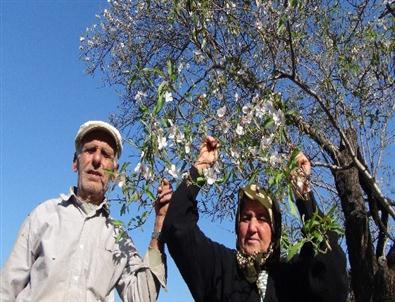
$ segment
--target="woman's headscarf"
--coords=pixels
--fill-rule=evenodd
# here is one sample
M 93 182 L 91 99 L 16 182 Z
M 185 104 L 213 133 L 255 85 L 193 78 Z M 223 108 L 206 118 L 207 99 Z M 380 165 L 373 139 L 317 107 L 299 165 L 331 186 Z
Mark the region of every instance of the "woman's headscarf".
M 235 229 L 237 235 L 236 239 L 237 259 L 239 267 L 243 272 L 247 280 L 252 283 L 256 281 L 261 270 L 270 266 L 279 261 L 280 255 L 281 223 L 281 214 L 278 203 L 275 199 L 272 198 L 268 190 L 262 188 L 256 184 L 251 184 L 239 189 L 239 195 L 238 206 L 236 214 Z M 272 239 L 268 251 L 265 253 L 258 253 L 254 255 L 245 255 L 240 250 L 238 236 L 238 228 L 240 221 L 240 215 L 245 203 L 247 199 L 257 202 L 266 209 L 269 215 L 272 232 Z

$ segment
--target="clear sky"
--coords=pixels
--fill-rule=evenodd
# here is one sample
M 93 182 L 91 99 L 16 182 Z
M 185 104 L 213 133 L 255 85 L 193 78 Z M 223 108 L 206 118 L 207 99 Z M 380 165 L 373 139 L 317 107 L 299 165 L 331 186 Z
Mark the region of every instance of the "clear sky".
M 1 233 L 0 267 L 4 264 L 11 250 L 19 228 L 28 213 L 39 203 L 68 191 L 69 187 L 76 183 L 76 175 L 71 171 L 74 137 L 80 124 L 86 121 L 95 119 L 108 120 L 108 116 L 117 110 L 118 98 L 112 87 L 106 87 L 99 76 L 93 78 L 84 74 L 84 65 L 79 59 L 79 38 L 86 28 L 95 22 L 95 14 L 101 12 L 107 5 L 106 1 L 92 0 L 80 1 L 70 0 L 64 1 L 48 0 L 44 1 L 0 0 L 0 127 L 0 222 Z M 159 301 L 179 302 L 194 301 L 174 264 L 169 256 L 168 288 L 167 292 L 161 291 Z M 201 219 L 201 226 L 208 236 L 230 247 L 234 247 L 234 236 L 232 232 L 232 223 L 222 224 Z M 144 254 L 151 234 L 152 220 L 141 230 L 135 230 L 130 233 L 138 248 L 140 255 Z M 128 148 L 127 146 L 121 162 L 127 159 Z M 118 217 L 118 211 L 113 209 L 112 215 Z

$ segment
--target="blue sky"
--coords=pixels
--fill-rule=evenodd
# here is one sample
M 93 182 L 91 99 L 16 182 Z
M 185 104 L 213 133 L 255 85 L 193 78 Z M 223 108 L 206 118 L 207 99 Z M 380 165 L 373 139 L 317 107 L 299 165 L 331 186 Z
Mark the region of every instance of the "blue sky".
M 57 196 L 76 183 L 76 175 L 71 169 L 74 137 L 80 124 L 88 120 L 100 119 L 107 120 L 110 114 L 117 111 L 118 98 L 113 88 L 105 86 L 100 77 L 93 78 L 84 74 L 84 65 L 79 59 L 79 38 L 86 28 L 95 22 L 95 14 L 102 11 L 107 5 L 106 1 L 58 1 L 52 0 L 44 1 L 0 0 L 0 7 L 0 138 L 0 221 L 1 233 L 0 267 L 4 264 L 11 250 L 19 228 L 27 214 L 40 202 Z M 162 291 L 158 301 L 194 301 L 169 256 L 168 292 Z M 232 223 L 222 224 L 201 219 L 201 226 L 208 236 L 230 247 L 234 247 L 234 236 L 232 232 Z M 136 230 L 130 233 L 142 256 L 145 252 L 152 231 L 152 218 L 142 230 Z M 121 161 L 127 160 L 128 146 Z M 112 216 L 118 216 L 118 211 L 114 208 Z

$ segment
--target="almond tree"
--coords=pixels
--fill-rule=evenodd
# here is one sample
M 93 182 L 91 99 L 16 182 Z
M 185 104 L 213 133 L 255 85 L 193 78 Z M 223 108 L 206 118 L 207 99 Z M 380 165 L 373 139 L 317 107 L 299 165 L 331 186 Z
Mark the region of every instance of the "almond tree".
M 152 203 L 158 180 L 164 176 L 180 179 L 182 173 L 193 160 L 202 137 L 207 134 L 215 135 L 221 142 L 221 158 L 219 164 L 205 172 L 207 199 L 201 203 L 202 210 L 212 215 L 225 218 L 234 214 L 237 188 L 245 182 L 255 180 L 270 186 L 280 200 L 291 199 L 283 206 L 295 215 L 289 179 L 297 149 L 303 149 L 311 158 L 315 172 L 312 180 L 317 196 L 326 201 L 326 209 L 333 207 L 329 212 L 341 214 L 339 220 L 343 223 L 351 276 L 352 299 L 356 301 L 395 301 L 395 253 L 393 224 L 395 216 L 394 189 L 391 179 L 394 175 L 393 158 L 395 94 L 395 3 L 391 1 L 314 1 L 291 0 L 287 1 L 229 1 L 159 0 L 143 1 L 111 0 L 107 9 L 98 16 L 97 24 L 89 28 L 81 38 L 81 56 L 86 61 L 88 73 L 103 72 L 106 81 L 121 93 L 120 111 L 111 118 L 121 128 L 140 159 L 136 168 L 125 164 L 122 170 L 123 212 L 131 202 L 137 201 L 144 205 Z M 329 214 L 329 220 L 310 232 L 312 241 L 320 248 L 325 237 L 321 233 L 336 227 Z M 291 256 L 302 241 L 298 241 L 289 247 Z

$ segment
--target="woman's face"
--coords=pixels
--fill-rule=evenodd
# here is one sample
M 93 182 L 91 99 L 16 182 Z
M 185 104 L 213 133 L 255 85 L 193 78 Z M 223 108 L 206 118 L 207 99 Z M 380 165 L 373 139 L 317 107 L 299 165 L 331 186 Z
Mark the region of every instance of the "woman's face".
M 244 203 L 240 213 L 240 221 L 238 227 L 238 243 L 240 251 L 247 255 L 252 255 L 259 252 L 267 252 L 272 239 L 271 223 L 268 211 L 258 202 L 246 198 L 243 202 Z

